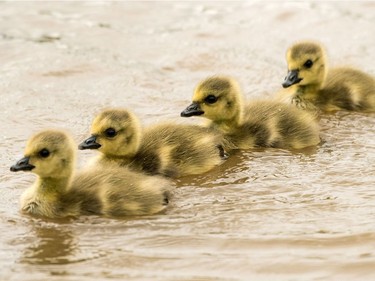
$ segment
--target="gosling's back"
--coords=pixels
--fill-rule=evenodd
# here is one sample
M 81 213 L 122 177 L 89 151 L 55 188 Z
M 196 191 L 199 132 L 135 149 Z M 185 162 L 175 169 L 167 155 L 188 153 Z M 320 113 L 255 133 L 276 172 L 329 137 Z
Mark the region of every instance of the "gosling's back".
M 170 177 L 177 177 L 202 173 L 207 171 L 222 163 L 224 157 L 221 136 L 212 129 L 194 125 L 181 125 L 168 123 L 166 124 L 160 124 L 149 127 L 144 132 L 140 147 L 138 152 L 130 163 L 130 167 L 140 169 L 151 174 L 161 174 Z
M 310 113 L 299 110 L 292 106 L 283 103 L 270 101 L 252 101 L 245 105 L 242 125 L 228 133 L 226 139 L 233 148 L 240 148 L 245 149 L 247 148 L 258 147 L 292 148 L 296 149 L 316 145 L 320 142 L 319 133 L 319 126 L 314 117 Z
M 325 111 L 333 111 L 343 109 L 351 111 L 374 112 L 375 110 L 375 79 L 369 75 L 361 71 L 351 68 L 334 68 L 329 71 L 325 83 L 317 96 L 316 102 L 316 106 Z
M 71 187 L 62 199 L 62 207 L 66 206 L 67 209 L 71 209 L 71 202 L 76 202 L 79 207 L 81 214 L 96 214 L 111 217 L 115 217 L 133 215 L 148 215 L 160 212 L 167 207 L 170 194 L 170 183 L 165 179 L 158 177 L 153 177 L 112 166 L 107 168 L 99 167 L 88 169 L 77 174 L 74 178 Z M 75 207 L 73 204 L 73 213 Z

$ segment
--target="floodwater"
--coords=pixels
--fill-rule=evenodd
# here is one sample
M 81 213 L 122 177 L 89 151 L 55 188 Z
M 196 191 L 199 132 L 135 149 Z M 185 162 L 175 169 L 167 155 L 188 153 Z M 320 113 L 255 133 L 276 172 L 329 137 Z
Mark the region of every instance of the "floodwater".
M 15 2 L 0 2 L 0 126 L 1 130 L 0 177 L 0 280 L 280 280 L 375 280 L 375 115 L 342 112 L 322 117 L 322 143 L 318 147 L 301 151 L 290 151 L 277 149 L 237 151 L 225 164 L 206 174 L 179 180 L 172 204 L 166 213 L 154 216 L 116 220 L 97 217 L 82 217 L 76 220 L 55 221 L 33 218 L 19 214 L 18 198 L 35 177 L 30 173 L 9 173 L 9 168 L 22 154 L 25 143 L 30 134 L 44 128 L 68 128 L 78 142 L 87 136 L 92 117 L 103 107 L 122 106 L 133 109 L 145 125 L 167 120 L 189 123 L 200 123 L 200 118 L 183 119 L 178 115 L 190 102 L 194 86 L 200 80 L 212 74 L 229 74 L 239 80 L 248 99 L 262 96 L 271 98 L 280 88 L 286 69 L 284 54 L 287 47 L 297 39 L 314 39 L 323 42 L 327 48 L 331 65 L 353 65 L 375 75 L 375 4 L 371 2 L 288 2 L 284 1 L 234 2 Z M 79 162 L 82 166 L 95 153 L 79 151 Z

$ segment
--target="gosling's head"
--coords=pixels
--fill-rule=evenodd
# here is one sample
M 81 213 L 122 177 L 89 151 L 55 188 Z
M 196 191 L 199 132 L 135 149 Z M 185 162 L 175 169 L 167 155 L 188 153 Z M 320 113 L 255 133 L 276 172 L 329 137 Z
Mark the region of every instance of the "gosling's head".
M 43 178 L 56 178 L 69 177 L 73 171 L 75 160 L 75 145 L 73 139 L 63 131 L 55 130 L 46 130 L 32 136 L 28 141 L 24 153 L 24 158 L 20 159 L 15 165 L 11 166 L 10 170 L 14 172 L 21 171 L 30 171 L 38 175 Z
M 130 156 L 136 153 L 139 147 L 141 135 L 141 131 L 138 118 L 131 112 L 125 109 L 108 109 L 101 112 L 94 120 L 91 127 L 91 134 L 92 136 L 81 143 L 78 148 L 82 150 L 87 149 L 97 149 L 107 156 L 114 157 L 119 157 Z
M 316 43 L 312 42 L 300 42 L 290 47 L 287 51 L 286 56 L 288 67 L 288 72 L 282 85 L 285 88 L 289 87 L 295 84 L 302 86 L 313 85 L 320 86 L 323 82 L 325 78 L 326 72 L 326 57 L 325 52 L 322 46 Z
M 181 112 L 181 117 L 200 116 L 206 117 L 216 123 L 228 122 L 239 122 L 242 112 L 242 94 L 238 83 L 232 78 L 221 76 L 214 76 L 201 81 L 196 88 L 193 95 L 192 102 L 185 110 Z

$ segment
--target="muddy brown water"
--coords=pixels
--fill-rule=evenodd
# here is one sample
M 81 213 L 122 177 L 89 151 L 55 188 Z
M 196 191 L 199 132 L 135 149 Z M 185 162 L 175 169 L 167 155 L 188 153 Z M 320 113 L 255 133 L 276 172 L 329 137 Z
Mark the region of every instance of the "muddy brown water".
M 68 128 L 78 142 L 88 135 L 88 129 L 94 114 L 104 107 L 121 106 L 132 108 L 146 125 L 169 119 L 184 123 L 200 123 L 201 118 L 183 119 L 178 115 L 189 103 L 195 83 L 211 74 L 229 74 L 239 79 L 247 98 L 272 97 L 279 88 L 286 71 L 285 50 L 295 40 L 308 38 L 321 41 L 327 48 L 331 65 L 353 65 L 375 75 L 375 4 L 371 2 L 285 2 L 278 1 L 234 2 L 14 2 L 0 2 L 0 126 L 1 130 L 0 177 L 0 280 L 375 280 L 375 115 L 343 112 L 324 116 L 321 121 L 323 143 L 315 148 L 298 151 L 275 149 L 238 151 L 222 166 L 201 176 L 179 179 L 171 208 L 163 215 L 116 220 L 97 217 L 82 217 L 76 220 L 55 221 L 33 218 L 19 214 L 18 200 L 21 194 L 34 179 L 33 175 L 25 173 L 10 173 L 9 168 L 22 154 L 26 139 L 34 132 L 46 128 Z M 79 151 L 79 162 L 82 166 L 95 153 Z

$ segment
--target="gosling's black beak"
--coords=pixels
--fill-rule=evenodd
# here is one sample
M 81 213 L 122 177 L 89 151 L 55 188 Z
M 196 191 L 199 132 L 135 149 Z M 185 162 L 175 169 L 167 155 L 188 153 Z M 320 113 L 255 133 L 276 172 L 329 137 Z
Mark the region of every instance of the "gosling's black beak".
M 181 112 L 181 117 L 185 117 L 198 116 L 204 114 L 204 111 L 202 111 L 199 104 L 195 102 L 191 103 L 186 109 Z
M 78 148 L 81 150 L 90 149 L 97 149 L 101 147 L 102 146 L 98 143 L 96 141 L 97 136 L 93 135 L 85 140 L 80 144 L 79 144 Z
M 16 164 L 10 167 L 10 171 L 14 172 L 23 171 L 30 171 L 36 167 L 30 164 L 29 163 L 29 157 L 25 157 L 21 159 L 16 163 Z
M 299 75 L 299 70 L 297 69 L 293 70 L 288 71 L 287 76 L 285 78 L 284 82 L 282 84 L 283 87 L 286 88 L 292 85 L 299 83 L 302 79 L 303 78 L 299 78 L 298 73 Z

